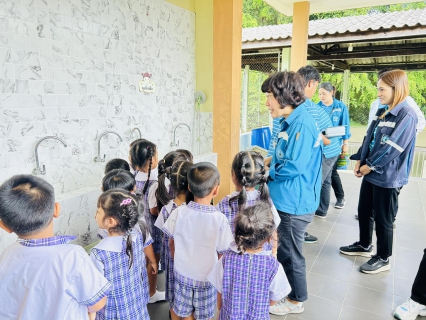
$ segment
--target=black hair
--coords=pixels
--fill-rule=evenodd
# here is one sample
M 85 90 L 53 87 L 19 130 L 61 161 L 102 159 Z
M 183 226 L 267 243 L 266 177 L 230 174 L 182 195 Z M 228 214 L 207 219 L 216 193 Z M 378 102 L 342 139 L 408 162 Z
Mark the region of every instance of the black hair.
M 115 189 L 117 188 L 124 189 L 130 192 L 134 190 L 136 183 L 135 179 L 133 175 L 130 171 L 119 169 L 114 169 L 105 175 L 102 180 L 102 191 L 107 191 L 111 189 Z
M 54 189 L 51 184 L 41 178 L 30 175 L 15 175 L 3 183 L 0 187 L 0 218 L 4 224 L 19 236 L 30 235 L 46 227 L 52 221 L 55 205 Z
M 188 173 L 190 169 L 193 165 L 193 163 L 189 161 L 175 161 L 172 167 L 167 168 L 165 175 L 170 181 L 170 184 L 174 192 L 173 194 L 170 194 L 166 187 L 163 179 L 159 180 L 159 184 L 156 193 L 158 202 L 161 202 L 161 207 L 167 204 L 167 203 L 175 198 L 174 196 L 175 193 L 177 195 L 184 193 L 186 194 L 186 204 L 193 200 L 193 194 L 189 191 L 188 186 Z
M 129 163 L 133 170 L 135 170 L 133 163 L 132 165 L 131 155 L 132 149 L 135 144 L 142 140 L 145 140 L 141 138 L 139 138 L 133 141 L 129 144 L 129 162 L 131 163 Z
M 302 67 L 296 72 L 300 75 L 301 75 L 305 82 L 305 86 L 307 85 L 309 81 L 313 80 L 316 81 L 321 82 L 321 77 L 318 71 L 314 67 L 310 66 L 304 66 L 306 67 Z
M 270 75 L 267 79 L 265 79 L 261 86 L 261 90 L 263 94 L 264 93 L 270 92 L 270 87 L 269 89 L 271 77 Z
M 278 72 L 273 75 L 270 80 L 269 89 L 270 91 L 278 102 L 281 108 L 282 109 L 289 105 L 294 109 L 296 108 L 305 101 L 305 85 L 304 81 L 300 75 L 294 72 L 282 71 L 284 72 Z
M 146 240 L 147 230 L 146 224 L 140 218 L 144 211 L 144 207 L 142 201 L 138 201 L 137 197 L 126 190 L 122 189 L 111 189 L 101 194 L 97 203 L 97 207 L 103 209 L 105 213 L 104 218 L 113 218 L 117 222 L 116 226 L 108 230 L 109 233 L 115 232 L 118 233 L 123 233 L 127 237 L 126 242 L 126 253 L 129 257 L 129 269 L 132 265 L 133 261 L 133 254 L 132 237 L 130 231 L 138 222 L 140 225 L 144 241 Z
M 147 181 L 149 180 L 151 172 L 152 159 L 155 155 L 157 149 L 156 145 L 149 141 L 145 139 L 137 139 L 132 145 L 130 152 L 130 157 L 132 165 L 136 168 L 140 168 L 144 167 L 149 162 L 148 175 Z M 148 187 L 148 183 L 145 183 L 142 193 L 145 194 Z
M 242 189 L 239 194 L 229 199 L 230 202 L 236 200 L 238 201 L 239 210 L 241 210 L 245 204 L 247 198 L 246 187 L 251 188 L 256 186 L 260 186 L 260 200 L 269 203 L 269 191 L 266 183 L 268 179 L 264 176 L 266 172 L 262 156 L 258 153 L 253 151 L 242 151 L 235 156 L 232 165 L 232 172 L 234 172 L 236 179 L 242 187 Z
M 124 160 L 119 158 L 115 158 L 117 159 L 113 159 L 107 162 L 104 173 L 106 174 L 112 170 L 117 169 L 121 169 L 125 170 L 130 171 L 130 166 L 127 161 Z
M 319 85 L 319 89 L 323 89 L 327 91 L 332 93 L 333 91 L 334 86 L 329 82 L 323 82 Z
M 390 71 L 396 70 L 397 69 L 389 68 L 385 68 L 381 70 L 379 70 L 377 76 L 378 74 L 378 79 L 379 79 L 386 73 Z
M 179 152 L 181 155 L 182 160 L 181 158 L 181 160 L 191 161 L 191 162 L 193 161 L 193 157 L 192 153 L 188 150 L 184 149 L 176 149 L 176 152 Z M 175 161 L 177 161 L 176 159 Z
M 262 201 L 258 201 L 253 206 L 249 206 L 238 214 L 234 220 L 235 230 L 234 240 L 241 255 L 248 250 L 255 250 L 261 248 L 263 244 L 273 236 L 275 229 L 275 225 L 273 216 L 271 206 Z
M 203 198 L 210 194 L 215 187 L 219 185 L 220 181 L 220 175 L 218 170 L 216 166 L 208 162 L 201 162 L 193 165 L 190 169 L 188 173 L 188 185 L 190 190 L 195 197 L 199 198 Z

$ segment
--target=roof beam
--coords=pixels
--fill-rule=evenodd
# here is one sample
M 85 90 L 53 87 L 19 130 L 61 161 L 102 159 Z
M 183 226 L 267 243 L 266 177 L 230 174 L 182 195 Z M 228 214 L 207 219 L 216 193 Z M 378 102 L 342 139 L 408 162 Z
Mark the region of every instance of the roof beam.
M 426 40 L 422 43 L 412 43 L 398 44 L 378 45 L 374 46 L 374 42 L 371 43 L 367 46 L 365 46 L 353 47 L 353 51 L 349 52 L 351 53 L 353 54 L 356 53 L 374 52 L 381 51 L 392 50 L 415 49 L 423 47 L 424 49 Z M 323 53 L 331 54 L 344 53 L 342 54 L 349 53 L 347 46 L 342 48 L 339 48 L 331 49 Z M 378 39 L 381 43 L 380 39 Z
M 358 59 L 373 58 L 395 56 L 407 56 L 420 54 L 424 54 L 426 51 L 426 47 L 424 46 L 421 48 L 411 49 L 389 50 L 385 51 L 373 52 L 354 53 L 352 52 L 343 54 L 319 55 L 312 55 L 307 57 L 307 60 L 314 61 L 323 60 L 321 61 L 337 60 Z

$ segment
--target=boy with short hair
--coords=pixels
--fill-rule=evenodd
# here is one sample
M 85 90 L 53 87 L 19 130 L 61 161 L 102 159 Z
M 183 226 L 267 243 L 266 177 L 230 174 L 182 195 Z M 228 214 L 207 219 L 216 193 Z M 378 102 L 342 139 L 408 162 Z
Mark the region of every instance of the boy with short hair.
M 188 180 L 189 190 L 194 194 L 194 200 L 185 206 L 181 206 L 172 212 L 162 229 L 170 238 L 169 243 L 171 252 L 175 265 L 175 294 L 173 308 L 173 318 L 182 317 L 186 319 L 212 319 L 216 308 L 216 291 L 212 284 L 208 281 L 207 277 L 218 260 L 218 256 L 227 250 L 233 240 L 231 229 L 225 216 L 209 203 L 218 194 L 220 178 L 219 172 L 215 166 L 206 162 L 201 162 L 193 166 L 188 173 Z
M 44 180 L 30 175 L 17 175 L 4 182 L 0 187 L 0 227 L 10 233 L 15 232 L 18 236 L 18 241 L 6 248 L 0 256 L 0 319 L 33 319 L 66 320 L 87 319 L 89 314 L 101 309 L 106 304 L 106 297 L 112 286 L 95 267 L 87 254 L 82 247 L 67 243 L 77 238 L 72 236 L 54 236 L 53 229 L 53 218 L 59 217 L 60 205 L 54 199 L 54 191 L 52 186 Z

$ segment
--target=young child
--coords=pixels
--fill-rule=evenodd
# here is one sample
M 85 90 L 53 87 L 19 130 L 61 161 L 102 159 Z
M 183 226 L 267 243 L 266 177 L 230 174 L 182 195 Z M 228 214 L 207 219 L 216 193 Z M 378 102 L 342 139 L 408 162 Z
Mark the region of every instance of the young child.
M 155 226 L 161 230 L 170 215 L 176 208 L 193 200 L 192 194 L 188 189 L 188 183 L 187 174 L 194 163 L 187 161 L 176 161 L 172 167 L 167 169 L 165 174 L 166 174 L 175 195 L 175 197 L 171 196 L 168 189 L 164 183 L 164 179 L 159 181 L 159 186 L 157 190 L 158 196 L 167 204 L 163 206 L 157 219 L 155 225 Z M 166 272 L 166 299 L 170 304 L 171 319 L 176 320 L 181 319 L 173 312 L 174 276 L 173 259 L 172 259 L 169 247 L 169 238 L 167 234 L 164 234 L 162 252 L 162 262 L 164 263 Z
M 166 171 L 167 169 L 172 167 L 173 163 L 177 161 L 188 161 L 192 162 L 193 158 L 192 154 L 190 151 L 183 149 L 177 149 L 176 151 L 172 151 L 166 154 L 163 159 L 160 160 L 158 164 L 158 180 L 159 184 L 164 183 L 164 184 L 170 195 L 171 199 L 175 198 L 175 195 L 173 189 L 170 184 L 170 180 L 167 178 Z M 160 213 L 162 207 L 168 203 L 169 200 L 165 200 L 168 201 L 164 203 L 159 198 L 158 192 L 157 188 L 156 194 L 157 204 L 157 208 Z
M 118 169 L 114 169 L 105 175 L 102 181 L 102 191 L 104 192 L 113 189 L 122 189 L 126 190 L 135 195 L 138 200 L 140 200 L 142 194 L 136 190 L 136 182 L 133 175 L 129 171 Z M 158 262 L 155 258 L 154 252 L 152 244 L 152 239 L 150 235 L 148 236 L 149 232 L 147 232 L 147 236 L 143 239 L 151 239 L 151 243 L 145 243 L 144 248 L 144 252 L 151 264 L 156 264 L 158 269 Z M 137 224 L 133 228 L 136 232 L 142 233 L 142 229 L 146 229 L 146 225 L 145 220 L 143 212 Z M 108 237 L 108 230 L 100 228 L 98 231 L 98 237 L 102 239 Z
M 218 255 L 226 251 L 232 241 L 232 234 L 225 216 L 216 210 L 214 206 L 210 205 L 211 200 L 218 194 L 220 177 L 218 170 L 213 164 L 202 162 L 194 165 L 189 171 L 187 176 L 189 190 L 194 194 L 194 201 L 189 202 L 186 206 L 181 206 L 174 210 L 165 223 L 162 229 L 170 238 L 169 245 L 174 265 L 174 295 L 173 310 L 176 315 L 188 319 L 211 319 L 214 315 L 216 304 L 216 289 L 208 282 L 207 277 L 218 259 Z
M 117 169 L 121 169 L 125 170 L 130 171 L 130 166 L 128 162 L 124 160 L 119 158 L 115 158 L 107 162 L 104 173 L 106 174 L 112 170 Z
M 225 197 L 220 201 L 216 207 L 218 211 L 222 212 L 227 218 L 232 231 L 234 231 L 234 220 L 238 213 L 243 209 L 254 204 L 260 200 L 271 205 L 276 229 L 280 225 L 280 219 L 278 213 L 269 196 L 268 188 L 266 183 L 267 179 L 265 176 L 265 170 L 263 157 L 259 153 L 252 151 L 241 151 L 234 158 L 231 172 L 232 176 L 232 180 L 237 190 Z M 274 255 L 276 255 L 277 246 L 275 240 L 271 245 L 268 241 L 265 245 L 265 250 L 272 250 Z M 259 186 L 259 191 L 254 188 Z
M 0 186 L 0 227 L 10 233 L 15 232 L 18 236 L 18 241 L 5 249 L 0 256 L 0 319 L 88 319 L 88 312 L 95 312 L 101 309 L 106 303 L 106 297 L 112 286 L 108 281 L 93 265 L 89 257 L 82 247 L 67 243 L 77 238 L 70 236 L 54 236 L 53 227 L 53 218 L 59 217 L 60 206 L 54 199 L 54 189 L 49 183 L 42 179 L 31 175 L 15 175 Z
M 153 247 L 157 262 L 160 261 L 161 246 L 162 240 L 162 234 L 160 230 L 154 226 L 154 224 L 159 212 L 157 206 L 157 201 L 155 195 L 158 184 L 157 179 L 151 178 L 151 173 L 153 169 L 157 168 L 158 162 L 158 154 L 156 145 L 149 141 L 144 139 L 138 139 L 133 145 L 130 151 L 130 157 L 132 165 L 135 171 L 136 188 L 142 192 L 145 205 L 145 217 L 148 228 L 153 240 Z M 161 300 L 165 300 L 165 293 L 157 291 L 157 274 L 152 273 L 151 266 L 148 262 L 147 266 L 150 288 L 150 299 L 149 303 L 153 303 Z
M 91 257 L 94 264 L 114 286 L 108 296 L 106 305 L 96 314 L 96 319 L 125 319 L 142 320 L 149 319 L 147 304 L 149 300 L 149 292 L 145 262 L 144 248 L 153 242 L 146 230 L 146 225 L 142 225 L 141 233 L 134 230 L 135 225 L 140 224 L 139 217 L 143 212 L 143 205 L 138 203 L 138 199 L 131 193 L 122 189 L 112 189 L 103 193 L 98 200 L 96 218 L 97 223 L 100 228 L 108 230 L 108 237 L 105 238 L 91 250 Z M 152 257 L 147 257 L 152 261 L 151 265 L 154 273 L 158 272 L 154 255 L 151 250 Z
M 256 204 L 245 209 L 234 219 L 235 233 L 235 241 L 228 250 L 215 265 L 208 279 L 218 291 L 218 298 L 219 320 L 232 319 L 246 319 L 269 320 L 269 307 L 286 296 L 291 289 L 281 264 L 267 252 L 263 250 L 264 244 L 271 241 L 275 230 L 275 224 L 270 205 L 259 200 Z

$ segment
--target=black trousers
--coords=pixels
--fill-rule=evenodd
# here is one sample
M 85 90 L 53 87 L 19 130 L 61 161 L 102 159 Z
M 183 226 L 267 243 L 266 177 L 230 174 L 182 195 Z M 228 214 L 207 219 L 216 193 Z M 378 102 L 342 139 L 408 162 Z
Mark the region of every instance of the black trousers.
M 337 200 L 345 198 L 344 197 L 344 192 L 340 177 L 337 171 L 337 161 L 336 161 L 333 167 L 331 175 L 331 183 Z
M 377 255 L 383 259 L 386 259 L 392 255 L 393 237 L 393 221 L 397 211 L 398 197 L 400 188 L 385 188 L 377 186 L 363 179 L 360 190 L 358 209 L 360 236 L 360 242 L 363 247 L 368 247 L 372 242 L 373 224 L 376 223 L 377 247 Z
M 423 258 L 421 262 L 415 279 L 412 287 L 411 298 L 414 301 L 423 305 L 426 305 L 426 250 L 425 248 Z

